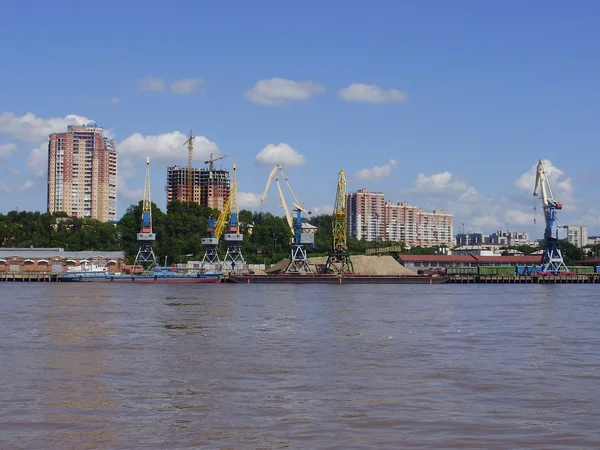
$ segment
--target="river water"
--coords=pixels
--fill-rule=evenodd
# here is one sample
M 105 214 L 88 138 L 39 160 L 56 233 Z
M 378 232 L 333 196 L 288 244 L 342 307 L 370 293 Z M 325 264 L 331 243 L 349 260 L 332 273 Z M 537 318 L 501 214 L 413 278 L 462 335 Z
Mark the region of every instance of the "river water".
M 0 283 L 0 449 L 117 449 L 124 448 L 275 449 L 444 448 L 475 449 L 563 449 L 600 448 L 600 292 L 597 285 L 305 285 L 137 285 Z

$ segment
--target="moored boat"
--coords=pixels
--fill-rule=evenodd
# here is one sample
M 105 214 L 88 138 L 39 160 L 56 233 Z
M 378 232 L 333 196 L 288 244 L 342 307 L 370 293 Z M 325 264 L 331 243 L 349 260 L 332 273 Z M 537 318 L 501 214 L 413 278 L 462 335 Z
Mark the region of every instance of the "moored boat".
M 149 283 L 220 283 L 222 276 L 222 272 L 217 271 L 207 272 L 178 272 L 168 267 L 156 267 L 152 272 L 139 274 L 127 274 L 110 272 L 101 268 L 93 268 L 89 267 L 78 270 L 71 270 L 59 275 L 58 281 L 63 282 L 110 282 Z

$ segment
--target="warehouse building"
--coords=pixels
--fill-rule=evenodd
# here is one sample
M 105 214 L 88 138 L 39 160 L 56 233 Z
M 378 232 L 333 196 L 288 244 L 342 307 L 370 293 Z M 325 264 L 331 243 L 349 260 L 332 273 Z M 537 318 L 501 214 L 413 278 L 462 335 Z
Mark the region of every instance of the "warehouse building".
M 86 263 L 94 263 L 106 265 L 109 271 L 116 272 L 121 272 L 124 266 L 125 257 L 124 252 L 118 251 L 111 252 L 89 251 L 66 251 L 61 248 L 4 248 L 0 247 L 0 272 L 41 272 L 60 273 L 66 271 L 70 267 L 79 266 Z

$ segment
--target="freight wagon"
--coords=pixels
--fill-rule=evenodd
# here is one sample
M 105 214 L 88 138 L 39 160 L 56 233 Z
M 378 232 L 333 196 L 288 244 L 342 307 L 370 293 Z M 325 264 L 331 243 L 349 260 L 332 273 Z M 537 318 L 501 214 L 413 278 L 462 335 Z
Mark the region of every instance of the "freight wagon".
M 446 274 L 449 275 L 534 275 L 542 272 L 540 266 L 501 266 L 481 265 L 477 267 L 450 267 L 446 268 Z M 570 273 L 578 275 L 600 273 L 600 266 L 569 266 L 568 268 Z

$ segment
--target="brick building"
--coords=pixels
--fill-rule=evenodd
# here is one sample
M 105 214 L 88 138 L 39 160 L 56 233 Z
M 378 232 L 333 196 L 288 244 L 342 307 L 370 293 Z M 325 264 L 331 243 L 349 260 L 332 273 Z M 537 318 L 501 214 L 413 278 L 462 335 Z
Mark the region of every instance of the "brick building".
M 119 272 L 123 271 L 125 258 L 124 252 L 118 251 L 113 252 L 81 251 L 70 252 L 60 248 L 4 248 L 0 247 L 0 272 L 41 272 L 58 273 L 66 271 L 68 267 L 78 266 L 86 262 L 93 262 L 106 264 L 110 272 Z

